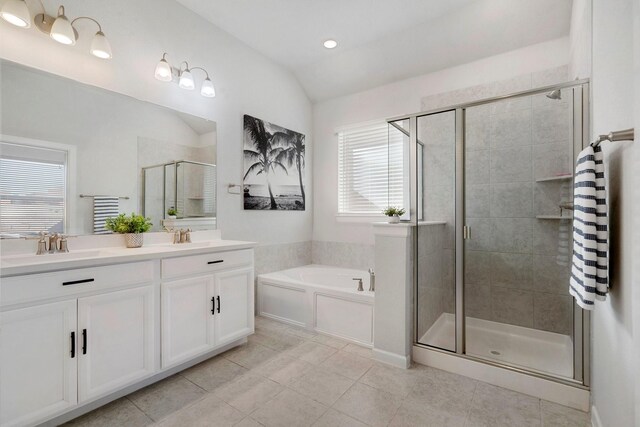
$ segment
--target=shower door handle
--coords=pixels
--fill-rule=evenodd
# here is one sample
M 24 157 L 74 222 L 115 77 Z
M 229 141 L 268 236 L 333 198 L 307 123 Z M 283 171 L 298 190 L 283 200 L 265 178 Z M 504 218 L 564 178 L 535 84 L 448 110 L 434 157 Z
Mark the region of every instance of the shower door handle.
M 466 226 L 463 226 L 463 239 L 466 240 L 470 239 L 470 227 Z

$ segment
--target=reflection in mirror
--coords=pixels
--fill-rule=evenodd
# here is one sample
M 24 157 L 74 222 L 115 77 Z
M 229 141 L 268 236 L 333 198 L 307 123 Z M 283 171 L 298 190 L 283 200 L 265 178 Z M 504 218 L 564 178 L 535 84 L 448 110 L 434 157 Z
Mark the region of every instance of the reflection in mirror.
M 17 237 L 36 234 L 41 231 L 58 232 L 74 235 L 104 232 L 104 219 L 119 213 L 141 213 L 151 218 L 154 232 L 167 228 L 216 229 L 216 123 L 6 61 L 0 61 L 1 125 L 0 135 L 0 237 Z

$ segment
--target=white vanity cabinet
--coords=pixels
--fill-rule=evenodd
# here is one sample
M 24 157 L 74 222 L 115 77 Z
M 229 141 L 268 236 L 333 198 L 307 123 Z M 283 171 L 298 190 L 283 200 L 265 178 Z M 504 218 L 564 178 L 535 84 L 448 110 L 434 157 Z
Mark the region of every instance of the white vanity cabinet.
M 0 313 L 0 425 L 5 426 L 27 425 L 73 407 L 77 402 L 77 369 L 76 320 L 77 316 L 76 301 L 72 300 L 13 310 Z
M 254 294 L 253 249 L 242 249 L 178 256 L 181 252 L 159 255 L 153 251 L 147 260 L 32 274 L 3 277 L 0 284 L 0 426 L 28 426 L 48 421 L 97 401 L 103 403 L 175 373 L 237 344 L 253 332 Z
M 163 282 L 161 287 L 162 303 L 162 367 L 167 368 L 223 345 L 245 337 L 253 332 L 253 312 L 254 286 L 253 255 L 252 251 L 247 250 L 219 254 L 203 255 L 163 260 L 162 265 Z M 189 276 L 185 278 L 170 280 L 172 277 Z

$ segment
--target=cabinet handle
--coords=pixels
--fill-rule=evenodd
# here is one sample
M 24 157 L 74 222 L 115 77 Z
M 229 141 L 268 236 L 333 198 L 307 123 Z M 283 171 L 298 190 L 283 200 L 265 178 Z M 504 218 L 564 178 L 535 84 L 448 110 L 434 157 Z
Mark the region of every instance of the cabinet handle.
M 213 315 L 215 315 L 215 297 L 212 297 L 211 300 L 212 304 L 211 313 Z
M 221 308 L 220 300 L 220 296 L 217 296 L 217 312 L 220 313 L 220 306 Z
M 87 350 L 87 330 L 85 329 L 83 329 L 82 334 L 83 343 L 82 348 L 82 354 L 86 354 Z
M 217 260 L 213 261 L 210 261 L 206 263 L 210 265 L 212 264 L 215 264 L 222 263 L 225 261 L 223 260 Z
M 90 279 L 86 279 L 73 281 L 65 282 L 62 283 L 63 286 L 79 284 L 83 283 L 94 282 L 94 279 L 92 278 Z
M 70 333 L 71 345 L 71 350 L 70 354 L 71 358 L 75 358 L 75 331 L 74 331 Z

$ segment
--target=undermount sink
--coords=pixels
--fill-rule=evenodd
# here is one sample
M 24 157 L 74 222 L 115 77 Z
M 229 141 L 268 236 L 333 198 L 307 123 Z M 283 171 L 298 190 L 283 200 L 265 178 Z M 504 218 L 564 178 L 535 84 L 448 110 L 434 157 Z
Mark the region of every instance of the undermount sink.
M 59 261 L 81 259 L 99 256 L 102 252 L 99 250 L 88 250 L 84 251 L 72 251 L 65 253 L 60 253 L 37 255 L 30 254 L 28 255 L 24 255 L 6 256 L 2 257 L 2 264 L 9 265 L 38 263 L 49 262 L 55 262 Z
M 150 247 L 157 247 L 166 248 L 168 247 L 178 249 L 189 249 L 205 247 L 214 246 L 216 242 L 212 241 L 201 241 L 203 242 L 180 243 L 178 244 L 170 243 L 155 245 L 150 245 Z

